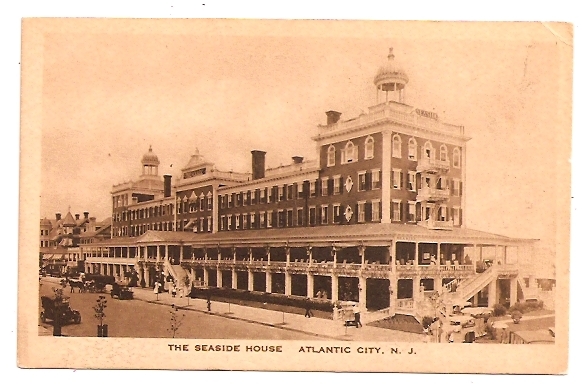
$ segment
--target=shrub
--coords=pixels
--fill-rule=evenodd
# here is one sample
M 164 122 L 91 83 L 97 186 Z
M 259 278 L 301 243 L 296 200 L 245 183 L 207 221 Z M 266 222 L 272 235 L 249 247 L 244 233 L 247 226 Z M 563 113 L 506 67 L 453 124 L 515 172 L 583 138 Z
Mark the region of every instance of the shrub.
M 495 304 L 493 308 L 494 316 L 503 316 L 507 313 L 507 309 L 501 304 Z
M 511 312 L 511 318 L 512 318 L 514 323 L 517 324 L 519 323 L 521 318 L 522 318 L 522 313 L 519 311 L 516 310 Z
M 422 325 L 424 329 L 428 329 L 433 322 L 433 318 L 429 316 L 424 316 L 422 319 Z

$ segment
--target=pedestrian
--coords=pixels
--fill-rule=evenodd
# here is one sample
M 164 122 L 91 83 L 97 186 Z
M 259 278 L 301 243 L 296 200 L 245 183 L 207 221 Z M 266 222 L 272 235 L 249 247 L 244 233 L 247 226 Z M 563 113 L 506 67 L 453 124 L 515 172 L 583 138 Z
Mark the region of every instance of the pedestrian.
M 362 325 L 360 319 L 360 310 L 358 306 L 356 305 L 353 306 L 354 319 L 356 324 L 356 328 L 362 327 Z
M 171 295 L 172 293 L 172 298 L 175 298 L 177 293 L 175 283 L 172 288 Z
M 306 298 L 305 304 L 305 317 L 311 318 L 313 315 L 311 308 L 311 303 L 310 298 Z
M 207 308 L 208 312 L 211 312 L 211 301 L 209 296 L 207 299 Z

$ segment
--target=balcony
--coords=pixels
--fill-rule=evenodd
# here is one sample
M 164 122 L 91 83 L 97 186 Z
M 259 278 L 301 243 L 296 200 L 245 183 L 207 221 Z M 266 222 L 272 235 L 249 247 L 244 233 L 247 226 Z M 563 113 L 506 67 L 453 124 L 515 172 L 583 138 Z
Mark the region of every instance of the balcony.
M 414 299 L 412 298 L 409 298 L 405 299 L 396 299 L 396 313 L 405 314 L 412 314 L 414 310 Z
M 417 222 L 417 224 L 425 228 L 433 230 L 453 230 L 454 225 L 453 220 L 444 221 L 434 220 L 430 218 L 429 219 Z
M 435 174 L 449 171 L 450 163 L 448 159 L 444 160 L 440 160 L 428 158 L 422 158 L 418 160 L 417 168 L 417 172 L 423 172 Z
M 450 196 L 450 189 L 440 189 L 425 187 L 418 190 L 417 197 L 417 201 L 425 201 L 434 202 L 447 200 Z

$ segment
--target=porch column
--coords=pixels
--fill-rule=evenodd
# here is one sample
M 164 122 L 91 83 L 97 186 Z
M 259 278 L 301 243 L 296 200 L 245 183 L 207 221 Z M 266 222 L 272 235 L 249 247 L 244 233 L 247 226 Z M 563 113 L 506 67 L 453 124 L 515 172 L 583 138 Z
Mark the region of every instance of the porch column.
M 478 305 L 478 303 L 479 293 L 475 293 L 473 297 L 472 304 L 473 307 L 477 307 Z
M 337 249 L 334 245 L 332 248 L 333 261 L 333 265 L 335 268 L 337 261 Z
M 416 302 L 417 298 L 419 298 L 420 290 L 420 278 L 418 277 L 414 277 L 413 280 L 413 298 Z
M 382 154 L 384 161 L 382 161 L 382 175 L 381 179 L 382 185 L 382 213 L 381 223 L 391 223 L 391 188 L 391 166 L 392 150 L 391 146 L 392 142 L 392 132 L 388 130 L 383 131 Z
M 180 248 L 180 255 L 179 260 L 180 258 L 180 263 L 182 262 L 184 254 L 183 256 L 183 254 L 184 246 L 180 244 L 179 246 Z
M 265 291 L 268 293 L 271 293 L 272 291 L 272 274 L 270 271 L 266 271 L 266 287 Z M 268 256 L 269 258 L 269 255 Z
M 394 315 L 396 312 L 396 298 L 397 294 L 396 291 L 397 285 L 397 281 L 394 274 L 391 271 L 389 274 L 389 299 L 390 303 L 389 310 L 389 315 Z
M 161 261 L 160 250 L 160 246 L 158 245 L 156 245 L 156 261 L 159 263 Z
M 166 260 L 170 262 L 171 262 L 170 257 L 169 250 L 169 246 L 167 243 L 165 246 L 165 256 L 164 254 L 165 260 Z
M 237 289 L 237 272 L 235 268 L 232 268 L 231 273 L 231 288 L 233 289 Z
M 289 266 L 290 264 L 290 247 L 285 247 L 286 259 L 286 266 Z
M 435 260 L 436 264 L 437 271 L 438 270 L 440 270 L 440 266 L 441 252 L 441 244 L 439 241 L 437 244 L 437 251 Z
M 145 282 L 145 286 L 148 287 L 150 286 L 150 279 L 149 272 L 149 268 L 146 264 L 143 269 L 143 277 Z
M 419 255 L 419 242 L 415 242 L 415 248 L 414 263 L 413 263 L 415 266 L 418 265 Z
M 192 285 L 195 280 L 195 271 L 194 267 L 190 267 L 190 282 Z
M 331 291 L 331 300 L 333 301 L 337 301 L 338 299 L 338 276 L 334 274 L 332 274 L 331 277 L 331 286 L 332 284 Z
M 292 274 L 288 272 L 285 272 L 285 295 L 289 295 L 288 296 L 292 294 L 291 292 L 292 278 Z
M 254 289 L 254 275 L 252 271 L 250 270 L 248 270 L 248 291 L 253 291 Z
M 434 280 L 434 290 L 441 294 L 443 293 L 443 288 L 442 279 L 440 276 L 436 276 Z
M 308 260 L 309 264 L 312 264 L 312 247 L 308 246 L 310 247 L 306 247 L 307 255 Z
M 217 279 L 217 287 L 220 288 L 222 287 L 222 270 L 217 267 L 216 271 Z
M 496 303 L 497 289 L 497 280 L 494 279 L 489 283 L 488 288 L 488 306 L 489 308 L 493 308 Z
M 359 294 L 359 307 L 361 311 L 365 311 L 367 307 L 367 289 L 366 278 L 360 275 L 359 280 L 358 288 Z
M 518 294 L 517 280 L 516 278 L 512 278 L 511 280 L 510 278 L 510 304 L 511 306 L 517 303 L 518 301 Z
M 209 286 L 209 271 L 205 266 L 203 269 L 203 281 L 205 286 Z
M 314 294 L 314 277 L 311 273 L 307 273 L 307 297 L 312 298 L 313 298 Z
M 361 245 L 362 246 L 358 246 L 358 251 L 361 258 L 361 262 L 362 268 L 365 264 L 365 246 Z

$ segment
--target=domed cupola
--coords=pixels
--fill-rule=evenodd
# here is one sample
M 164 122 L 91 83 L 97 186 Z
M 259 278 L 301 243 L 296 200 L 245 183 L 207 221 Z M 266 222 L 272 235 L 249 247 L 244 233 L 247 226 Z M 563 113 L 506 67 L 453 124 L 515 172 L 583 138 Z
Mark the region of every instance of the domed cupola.
M 388 102 L 389 98 L 388 93 L 393 91 L 392 100 L 402 103 L 404 102 L 404 89 L 409 80 L 408 76 L 406 73 L 395 59 L 393 52 L 393 48 L 390 48 L 387 62 L 380 66 L 374 79 L 374 83 L 377 88 L 377 103 L 379 103 L 380 92 L 386 92 L 385 101 Z
M 142 175 L 150 175 L 154 176 L 158 175 L 158 167 L 160 162 L 157 156 L 153 151 L 150 145 L 148 152 L 144 154 L 141 161 L 142 165 Z

